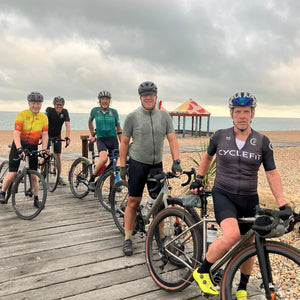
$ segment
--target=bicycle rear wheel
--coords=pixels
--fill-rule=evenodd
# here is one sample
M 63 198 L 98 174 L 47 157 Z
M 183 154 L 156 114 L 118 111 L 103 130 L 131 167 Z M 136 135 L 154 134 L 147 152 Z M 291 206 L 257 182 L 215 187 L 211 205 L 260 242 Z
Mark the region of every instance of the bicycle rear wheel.
M 168 207 L 157 214 L 150 225 L 147 235 L 145 248 L 146 262 L 151 276 L 158 286 L 169 292 L 175 292 L 180 291 L 187 287 L 193 280 L 192 273 L 200 259 L 201 255 L 201 244 L 199 234 L 197 228 L 188 229 L 195 223 L 191 215 L 182 209 L 175 207 Z M 157 232 L 160 232 L 159 237 Z M 162 236 L 164 233 L 165 237 Z M 183 233 L 186 229 L 187 231 Z M 187 267 L 184 263 L 188 265 Z
M 15 211 L 18 217 L 23 219 L 28 220 L 35 218 L 44 208 L 47 196 L 47 189 L 46 184 L 42 175 L 38 171 L 28 169 L 25 175 L 22 173 L 18 175 L 15 181 L 14 186 L 12 193 L 12 204 Z M 36 176 L 36 183 L 38 186 L 38 195 L 39 203 L 38 207 L 34 206 L 34 202 L 33 179 Z
M 50 192 L 54 192 L 57 187 L 59 179 L 59 170 L 60 166 L 59 165 L 59 161 L 57 155 L 54 153 L 52 153 L 48 161 L 46 162 L 44 171 L 46 176 L 45 180 L 46 180 L 47 187 Z
M 115 181 L 113 168 L 108 168 L 110 169 L 106 169 L 102 175 L 98 178 L 96 191 L 97 193 L 98 199 L 101 204 L 106 210 L 110 212 L 112 211 L 111 206 L 110 198 L 111 196 L 112 190 L 115 184 L 114 179 Z M 119 171 L 119 167 L 117 167 L 117 171 Z
M 82 157 L 75 160 L 72 165 L 69 172 L 69 182 L 71 191 L 76 198 L 82 198 L 86 196 L 89 192 L 88 183 L 92 175 L 92 166 L 90 162 L 87 158 L 83 157 Z
M 0 191 L 2 188 L 3 181 L 5 177 L 9 171 L 9 161 L 7 160 L 5 160 L 1 163 L 0 168 Z M 11 195 L 12 189 L 12 183 L 8 188 L 6 192 L 5 197 L 6 203 L 7 203 Z
M 270 264 L 273 280 L 270 286 L 272 290 L 272 299 L 298 299 L 300 292 L 300 288 L 299 284 L 300 280 L 300 274 L 299 270 L 300 262 L 300 254 L 299 250 L 286 244 L 273 241 L 266 241 L 265 245 Z M 254 263 L 247 287 L 248 297 L 250 299 L 266 299 L 265 292 L 262 283 L 261 273 L 259 267 L 255 245 L 253 244 L 243 250 L 228 263 L 224 273 L 221 285 L 221 289 L 222 299 L 230 300 L 231 299 L 236 299 L 235 293 L 240 280 L 240 267 L 248 258 L 254 258 Z

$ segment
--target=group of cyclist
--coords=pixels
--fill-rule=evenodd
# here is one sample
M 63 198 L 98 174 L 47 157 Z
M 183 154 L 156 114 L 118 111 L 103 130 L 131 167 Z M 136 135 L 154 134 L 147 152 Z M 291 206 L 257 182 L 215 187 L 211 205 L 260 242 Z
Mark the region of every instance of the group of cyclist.
M 190 186 L 191 192 L 196 194 L 203 188 L 202 181 L 216 154 L 216 175 L 213 190 L 214 213 L 217 221 L 222 231 L 222 236 L 210 245 L 203 264 L 193 272 L 193 276 L 202 291 L 207 294 L 219 295 L 211 279 L 209 273 L 210 267 L 227 251 L 249 230 L 249 224 L 238 224 L 238 217 L 253 217 L 255 213 L 255 207 L 259 202 L 257 187 L 259 166 L 263 164 L 268 182 L 280 210 L 286 210 L 292 212 L 291 208 L 285 204 L 281 181 L 275 165 L 272 145 L 267 137 L 251 128 L 251 123 L 254 116 L 257 102 L 254 96 L 246 92 L 235 93 L 228 101 L 228 105 L 233 123 L 231 128 L 219 130 L 210 138 L 209 146 L 200 163 L 196 179 Z M 92 175 L 89 185 L 90 190 L 96 189 L 94 181 L 98 173 L 108 160 L 108 154 L 117 148 L 120 142 L 120 176 L 122 180 L 128 180 L 129 196 L 124 218 L 125 236 L 123 247 L 124 255 L 133 255 L 132 234 L 136 217 L 136 212 L 141 200 L 148 175 L 152 172 L 163 169 L 162 156 L 163 152 L 164 138 L 168 140 L 173 161 L 172 172 L 178 175 L 182 173 L 179 149 L 171 117 L 166 111 L 157 108 L 157 87 L 153 82 L 145 81 L 139 85 L 138 92 L 141 103 L 141 108 L 127 115 L 122 131 L 117 110 L 110 107 L 112 97 L 110 92 L 103 90 L 98 93 L 99 107 L 95 107 L 91 110 L 88 125 L 92 142 L 96 142 L 99 154 L 99 159 Z M 60 136 L 62 124 L 66 123 L 66 143 L 70 144 L 70 119 L 67 110 L 63 108 L 65 101 L 60 97 L 54 97 L 54 108 L 47 108 L 47 117 L 40 112 L 43 97 L 40 93 L 34 92 L 28 96 L 29 109 L 19 113 L 16 119 L 13 136 L 14 140 L 10 154 L 9 172 L 3 183 L 0 198 L 0 203 L 4 202 L 6 188 L 13 179 L 18 169 L 19 163 L 15 158 L 23 157 L 23 148 L 36 149 L 42 134 L 42 147 L 47 155 L 48 136 Z M 247 285 L 253 262 L 249 260 L 242 265 L 240 282 L 236 295 L 238 300 L 248 300 Z M 37 160 L 33 157 L 30 162 L 32 169 L 37 169 Z M 61 153 L 61 144 L 58 143 L 54 148 L 55 153 Z M 96 124 L 96 132 L 93 123 L 94 119 Z M 129 162 L 127 166 L 127 156 L 129 156 Z

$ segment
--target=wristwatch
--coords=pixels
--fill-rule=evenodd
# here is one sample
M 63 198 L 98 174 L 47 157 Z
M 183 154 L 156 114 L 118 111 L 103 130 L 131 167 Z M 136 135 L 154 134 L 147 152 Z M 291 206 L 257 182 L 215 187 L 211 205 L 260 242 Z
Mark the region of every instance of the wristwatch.
M 179 159 L 177 159 L 172 162 L 175 163 L 179 165 L 181 162 L 181 160 Z

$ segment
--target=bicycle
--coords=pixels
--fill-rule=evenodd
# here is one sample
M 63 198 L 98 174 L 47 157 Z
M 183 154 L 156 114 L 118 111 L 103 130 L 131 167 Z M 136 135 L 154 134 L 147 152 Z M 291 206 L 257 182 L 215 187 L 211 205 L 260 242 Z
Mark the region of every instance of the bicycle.
M 140 204 L 137 211 L 135 227 L 133 231 L 133 235 L 140 231 L 142 238 L 146 233 L 146 227 L 150 222 L 151 217 L 163 209 L 171 205 L 174 206 L 183 206 L 181 199 L 172 197 L 170 192 L 172 188 L 169 183 L 169 179 L 179 177 L 175 174 L 170 172 L 165 173 L 161 171 L 154 175 L 150 175 L 147 180 L 148 184 L 152 184 L 152 188 L 149 189 L 149 194 L 154 198 L 151 206 Z M 124 225 L 124 216 L 128 198 L 128 183 L 121 180 L 116 183 L 112 190 L 110 199 L 111 203 L 112 216 L 117 227 L 122 234 L 125 234 Z M 191 182 L 192 176 L 195 176 L 195 168 L 190 171 L 185 171 L 182 173 L 188 176 L 188 180 L 180 185 L 185 186 Z M 194 209 L 187 208 L 188 212 L 197 220 L 200 220 L 198 215 Z
M 75 197 L 80 199 L 84 197 L 88 194 L 90 190 L 88 184 L 89 184 L 89 180 L 93 173 L 95 166 L 95 158 L 99 156 L 94 152 L 94 143 L 89 142 L 89 149 L 92 155 L 92 161 L 90 162 L 87 158 L 83 157 L 77 158 L 73 163 L 70 169 L 69 174 L 69 178 L 70 188 L 72 192 Z M 100 203 L 106 210 L 111 211 L 109 197 L 112 185 L 119 180 L 119 167 L 117 167 L 116 163 L 119 156 L 119 149 L 114 149 L 109 157 L 110 161 L 108 165 L 103 167 L 98 174 L 98 177 L 95 184 L 96 187 L 95 192 L 95 196 L 97 196 Z
M 267 238 L 277 237 L 293 230 L 295 224 L 300 221 L 299 214 L 294 213 L 293 219 L 283 211 L 270 210 L 257 207 L 257 218 L 241 218 L 238 222 L 249 222 L 254 224 L 250 230 L 219 260 L 211 267 L 210 272 L 212 280 L 216 285 L 220 285 L 220 298 L 228 300 L 235 299 L 236 284 L 240 281 L 239 267 L 250 258 L 254 258 L 254 264 L 247 288 L 249 299 L 296 299 L 299 294 L 300 274 L 299 276 L 300 254 L 299 250 L 287 244 L 281 242 L 268 240 Z M 146 262 L 150 274 L 158 286 L 169 292 L 184 290 L 193 280 L 192 273 L 201 263 L 204 259 L 206 250 L 207 227 L 208 223 L 215 222 L 215 218 L 208 218 L 207 209 L 207 197 L 212 193 L 204 190 L 200 196 L 201 220 L 196 222 L 186 210 L 170 207 L 158 213 L 150 225 L 146 240 Z M 262 216 L 268 218 L 270 225 L 266 226 L 256 225 L 257 219 Z M 163 224 L 166 237 L 162 240 L 157 234 L 157 229 Z M 255 243 L 249 243 L 255 236 Z
M 9 162 L 8 160 L 5 160 L 1 163 L 0 168 L 0 191 L 2 188 L 3 181 L 5 177 L 9 170 Z M 7 203 L 11 195 L 12 185 L 10 185 L 7 190 L 5 196 L 6 203 Z
M 19 171 L 14 181 L 12 189 L 12 205 L 17 216 L 22 219 L 26 220 L 30 220 L 36 217 L 44 208 L 47 197 L 47 187 L 43 176 L 37 171 L 29 168 L 29 161 L 28 157 L 32 155 L 41 155 L 41 151 L 35 150 L 29 151 L 28 149 L 24 149 L 25 155 L 23 159 L 25 161 L 25 165 L 22 171 Z M 38 197 L 38 202 L 36 203 L 34 198 L 36 194 Z
M 53 137 L 55 138 L 49 138 L 49 145 L 50 143 L 49 151 L 49 155 L 47 159 L 42 159 L 39 161 L 39 165 L 41 172 L 44 176 L 47 187 L 47 188 L 50 192 L 54 192 L 58 185 L 59 179 L 59 171 L 61 166 L 60 165 L 59 160 L 56 154 L 51 152 L 52 145 L 57 141 L 66 141 L 63 139 L 57 138 Z

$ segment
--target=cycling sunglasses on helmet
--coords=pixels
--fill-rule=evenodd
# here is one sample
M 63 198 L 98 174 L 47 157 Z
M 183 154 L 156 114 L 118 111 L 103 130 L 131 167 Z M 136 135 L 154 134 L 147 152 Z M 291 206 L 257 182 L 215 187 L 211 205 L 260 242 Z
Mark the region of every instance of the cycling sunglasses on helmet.
M 239 97 L 241 98 L 237 98 L 232 101 L 234 103 L 231 103 L 235 106 L 250 106 L 252 104 L 253 100 L 252 98 L 244 97 L 243 98 Z

